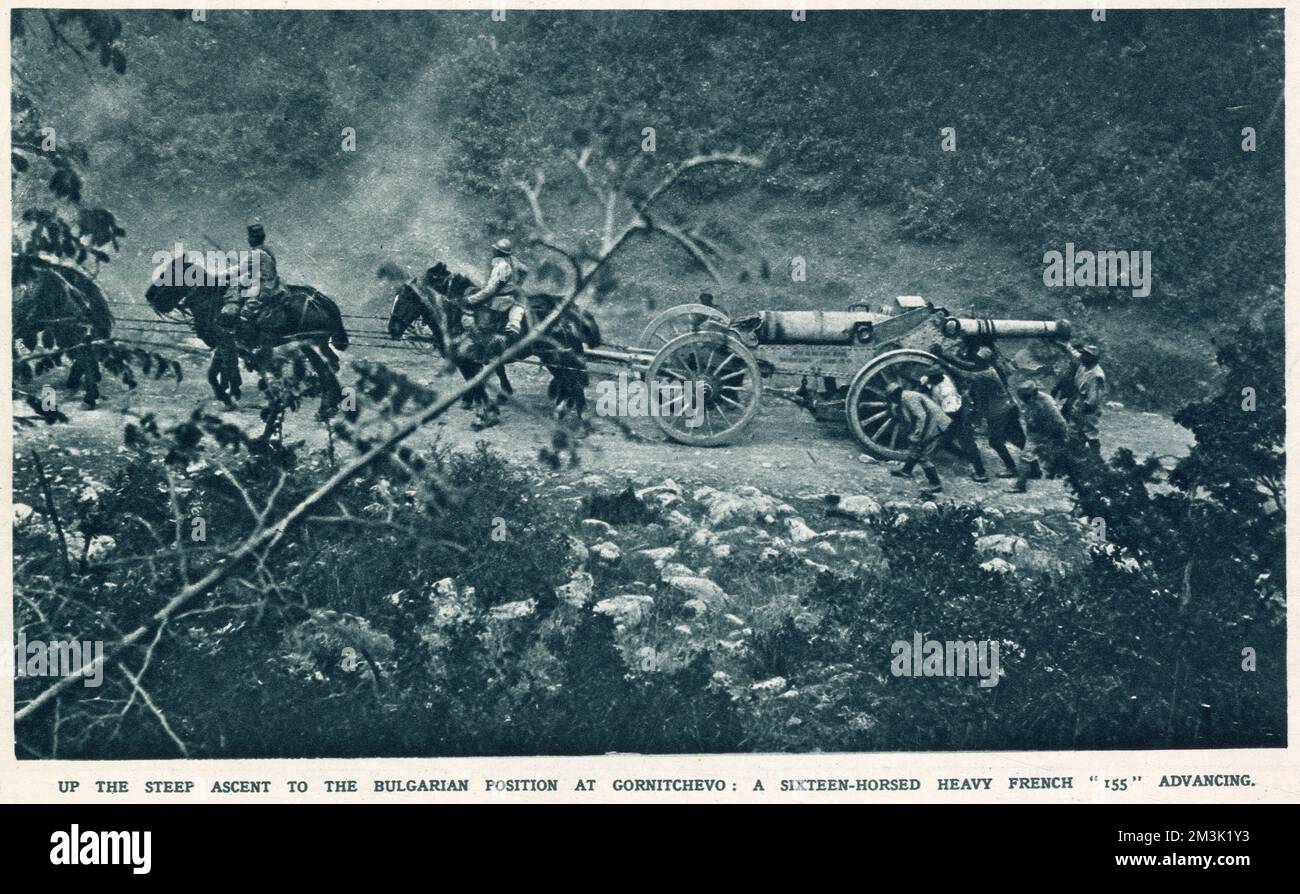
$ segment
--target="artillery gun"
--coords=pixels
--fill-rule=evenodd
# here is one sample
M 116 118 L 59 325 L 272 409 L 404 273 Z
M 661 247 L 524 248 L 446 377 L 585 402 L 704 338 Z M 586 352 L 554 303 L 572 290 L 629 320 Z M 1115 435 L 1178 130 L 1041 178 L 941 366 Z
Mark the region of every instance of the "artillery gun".
M 904 460 L 909 432 L 886 402 L 885 391 L 893 383 L 918 389 L 921 377 L 941 368 L 933 348 L 938 345 L 946 355 L 972 356 L 977 348 L 1004 339 L 1069 339 L 1069 321 L 1008 320 L 958 317 L 918 296 L 896 298 L 894 312 L 876 312 L 857 304 L 844 311 L 763 311 L 733 320 L 709 303 L 680 305 L 663 312 L 646 327 L 635 355 L 648 362 L 647 379 L 677 382 L 703 396 L 703 420 L 688 426 L 682 416 L 657 416 L 656 421 L 671 439 L 698 447 L 725 444 L 746 428 L 757 414 L 764 393 L 789 399 L 809 409 L 816 418 L 845 417 L 853 435 L 869 455 L 882 460 Z M 764 384 L 778 374 L 802 379 L 799 389 L 783 389 Z M 779 356 L 779 363 L 754 355 L 762 347 Z M 810 388 L 809 380 L 821 379 L 820 389 Z

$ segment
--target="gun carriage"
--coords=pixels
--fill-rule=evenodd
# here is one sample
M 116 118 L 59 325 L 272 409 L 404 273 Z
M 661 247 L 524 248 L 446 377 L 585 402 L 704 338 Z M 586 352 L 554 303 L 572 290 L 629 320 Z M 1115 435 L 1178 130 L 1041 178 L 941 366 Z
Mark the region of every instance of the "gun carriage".
M 647 381 L 676 383 L 703 398 L 694 426 L 683 415 L 657 415 L 654 420 L 671 439 L 695 447 L 727 444 L 748 426 L 758 414 L 764 393 L 790 400 L 810 410 L 817 419 L 844 418 L 855 438 L 869 455 L 882 460 L 902 460 L 906 455 L 908 430 L 886 404 L 885 389 L 894 382 L 917 388 L 922 377 L 941 368 L 934 346 L 951 356 L 972 356 L 977 348 L 1004 339 L 1069 339 L 1069 322 L 962 318 L 917 296 L 896 298 L 894 312 L 875 312 L 861 304 L 844 311 L 764 311 L 733 320 L 710 304 L 687 304 L 668 309 L 648 324 L 637 347 L 620 350 L 597 348 L 584 352 L 593 359 L 634 364 L 644 369 Z M 766 384 L 776 376 L 800 377 L 798 389 L 779 388 Z M 779 363 L 755 355 L 763 347 L 780 356 Z M 820 381 L 820 387 L 811 388 L 808 381 Z

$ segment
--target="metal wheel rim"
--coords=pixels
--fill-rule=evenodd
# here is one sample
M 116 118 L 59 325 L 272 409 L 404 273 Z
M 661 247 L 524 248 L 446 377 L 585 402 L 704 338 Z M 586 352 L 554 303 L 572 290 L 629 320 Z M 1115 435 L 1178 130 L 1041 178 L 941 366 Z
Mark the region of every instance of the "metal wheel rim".
M 913 349 L 902 349 L 885 353 L 871 360 L 855 375 L 846 398 L 846 414 L 850 429 L 865 451 L 878 460 L 904 460 L 908 454 L 906 438 L 910 433 L 889 409 L 883 392 L 890 382 L 897 382 L 915 390 L 921 375 L 939 369 L 937 359 L 929 353 Z
M 653 417 L 660 429 L 672 440 L 695 446 L 715 446 L 727 443 L 747 427 L 757 413 L 761 402 L 762 384 L 757 362 L 747 347 L 734 336 L 720 331 L 711 331 L 686 333 L 675 338 L 658 351 L 647 369 L 646 382 L 680 382 L 694 394 L 695 382 L 702 380 L 704 398 L 699 411 L 702 418 L 698 427 L 688 427 L 685 415 L 661 415 Z
M 657 351 L 679 336 L 701 330 L 701 325 L 717 323 L 725 328 L 729 323 L 729 318 L 717 308 L 701 304 L 685 304 L 670 308 L 657 315 L 643 330 L 637 342 L 642 349 Z

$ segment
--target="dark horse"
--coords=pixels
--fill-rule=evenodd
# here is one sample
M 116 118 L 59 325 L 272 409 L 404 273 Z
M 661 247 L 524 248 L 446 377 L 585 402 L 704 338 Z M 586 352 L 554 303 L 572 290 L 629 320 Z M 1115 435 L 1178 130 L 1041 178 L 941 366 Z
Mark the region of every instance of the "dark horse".
M 478 286 L 467 276 L 452 273 L 440 260 L 420 278 L 405 282 L 398 289 L 388 323 L 389 337 L 400 338 L 416 319 L 421 319 L 431 332 L 434 344 L 443 357 L 451 361 L 467 381 L 480 372 L 488 359 L 467 335 L 460 300 Z M 602 343 L 599 328 L 591 313 L 570 308 L 543 337 L 533 343 L 527 356 L 536 357 L 553 376 L 548 391 L 554 405 L 556 417 L 562 419 L 571 414 L 580 422 L 586 405 L 585 389 L 589 383 L 589 376 L 582 355 L 583 346 L 595 347 Z M 527 296 L 528 314 L 522 337 L 541 319 L 550 314 L 564 298 L 554 294 L 534 293 Z M 468 405 L 478 411 L 475 426 L 480 428 L 495 424 L 499 419 L 495 403 L 488 398 L 486 388 L 480 385 L 467 395 Z M 508 394 L 512 391 L 507 377 L 501 375 L 502 388 Z
M 113 318 L 103 292 L 91 278 L 77 268 L 31 256 L 15 257 L 12 275 L 13 296 L 12 303 L 13 337 L 30 351 L 41 343 L 64 352 L 71 361 L 66 387 L 74 391 L 83 391 L 83 406 L 92 410 L 100 396 L 98 384 L 101 379 L 98 357 L 93 342 L 108 339 L 111 335 Z
M 265 372 L 263 359 L 276 347 L 292 342 L 320 380 L 322 391 L 320 417 L 332 415 L 341 400 L 341 390 L 336 373 L 340 365 L 334 350 L 345 350 L 350 342 L 337 303 L 315 289 L 304 285 L 286 285 L 280 305 L 251 327 L 242 321 L 233 331 L 222 325 L 220 313 L 228 288 L 228 275 L 209 275 L 197 260 L 186 260 L 181 283 L 199 283 L 195 285 L 153 283 L 144 296 L 154 311 L 163 317 L 177 312 L 189 320 L 197 337 L 214 350 L 207 378 L 215 396 L 230 408 L 241 394 L 240 357 L 252 371 Z M 264 436 L 269 436 L 278 423 L 277 413 L 265 414 L 268 422 Z

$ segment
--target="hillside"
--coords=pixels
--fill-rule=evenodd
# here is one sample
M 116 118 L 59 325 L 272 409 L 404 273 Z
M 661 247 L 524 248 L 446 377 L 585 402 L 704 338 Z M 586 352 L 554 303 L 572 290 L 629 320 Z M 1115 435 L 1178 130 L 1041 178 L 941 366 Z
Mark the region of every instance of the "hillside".
M 916 292 L 956 309 L 1024 317 L 1066 317 L 1105 348 L 1118 397 L 1145 407 L 1172 409 L 1210 381 L 1214 334 L 1280 304 L 1282 235 L 1281 23 L 1275 11 L 1207 11 L 1195 14 L 1112 11 L 1104 24 L 1071 13 L 821 14 L 799 24 L 778 13 L 549 15 L 512 11 L 503 23 L 477 13 L 211 13 L 203 23 L 145 11 L 123 15 L 124 76 L 87 71 L 71 54 L 47 54 L 37 38 L 16 47 L 47 119 L 88 151 L 87 193 L 115 212 L 128 235 L 101 279 L 116 295 L 140 296 L 154 251 L 236 244 L 252 217 L 267 222 L 286 277 L 320 286 L 351 310 L 381 313 L 389 299 L 372 274 L 387 259 L 416 269 L 443 257 L 464 270 L 483 266 L 483 242 L 503 234 L 524 238 L 533 226 L 516 180 L 548 175 L 542 198 L 555 225 L 596 231 L 586 187 L 570 159 L 585 145 L 596 173 L 637 154 L 645 127 L 654 127 L 658 145 L 641 170 L 648 177 L 697 150 L 740 146 L 768 163 L 757 177 L 703 175 L 687 203 L 731 251 L 723 285 L 709 285 L 665 247 L 625 263 L 606 309 L 613 332 L 637 330 L 651 300 L 659 308 L 710 288 L 727 307 L 837 307 Z M 1093 249 L 1152 252 L 1152 294 L 1136 299 L 1125 289 L 1044 288 L 1043 255 L 1071 243 Z M 806 283 L 782 276 L 795 255 L 808 261 Z M 1255 151 L 1241 151 L 1245 126 L 1256 131 Z M 954 128 L 954 152 L 940 146 L 944 127 Z M 355 152 L 344 147 L 346 128 L 355 131 Z

